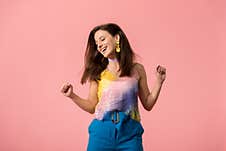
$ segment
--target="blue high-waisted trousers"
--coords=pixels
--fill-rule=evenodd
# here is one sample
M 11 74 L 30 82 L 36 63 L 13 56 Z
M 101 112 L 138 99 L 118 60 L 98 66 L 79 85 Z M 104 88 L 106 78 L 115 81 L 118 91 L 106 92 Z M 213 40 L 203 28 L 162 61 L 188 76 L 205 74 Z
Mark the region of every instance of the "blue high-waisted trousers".
M 144 131 L 143 127 L 142 127 L 141 123 L 131 118 L 123 112 L 115 111 L 110 111 L 112 112 L 107 112 L 102 120 L 93 119 L 89 126 L 88 131 L 89 129 L 89 140 L 87 148 L 87 151 L 143 151 L 142 140 L 142 135 Z

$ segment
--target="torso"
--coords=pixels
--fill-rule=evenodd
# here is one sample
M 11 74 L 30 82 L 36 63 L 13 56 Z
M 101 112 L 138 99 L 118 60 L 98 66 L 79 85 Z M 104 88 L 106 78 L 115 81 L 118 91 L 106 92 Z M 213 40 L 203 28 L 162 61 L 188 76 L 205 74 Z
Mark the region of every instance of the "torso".
M 102 119 L 104 115 L 107 111 L 111 111 L 116 110 L 122 111 L 131 116 L 131 118 L 136 119 L 134 120 L 140 121 L 140 118 L 138 108 L 138 104 L 137 100 L 139 76 L 138 72 L 135 71 L 133 67 L 132 74 L 130 77 L 126 76 L 122 77 L 119 77 L 119 73 L 115 73 L 109 70 L 110 69 L 105 69 L 101 74 L 101 80 L 99 80 L 98 85 L 98 99 L 99 101 L 96 107 L 95 114 L 97 119 Z

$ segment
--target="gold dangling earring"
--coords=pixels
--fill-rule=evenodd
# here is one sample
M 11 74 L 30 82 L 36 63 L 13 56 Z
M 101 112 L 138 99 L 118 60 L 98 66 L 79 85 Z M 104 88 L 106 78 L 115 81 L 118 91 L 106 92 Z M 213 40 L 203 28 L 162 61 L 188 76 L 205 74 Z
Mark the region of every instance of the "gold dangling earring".
M 120 48 L 119 41 L 116 41 L 116 52 L 119 53 L 120 52 Z

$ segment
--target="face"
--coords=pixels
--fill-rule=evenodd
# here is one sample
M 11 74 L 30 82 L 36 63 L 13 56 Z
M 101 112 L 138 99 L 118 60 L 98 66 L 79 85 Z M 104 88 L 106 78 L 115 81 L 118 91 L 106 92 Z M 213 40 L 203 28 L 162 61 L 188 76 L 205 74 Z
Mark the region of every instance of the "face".
M 94 36 L 95 42 L 97 46 L 97 50 L 106 58 L 114 58 L 115 56 L 115 51 L 116 41 L 119 40 L 119 36 L 117 35 L 114 37 L 108 32 L 104 30 L 100 30 L 96 31 L 96 32 Z

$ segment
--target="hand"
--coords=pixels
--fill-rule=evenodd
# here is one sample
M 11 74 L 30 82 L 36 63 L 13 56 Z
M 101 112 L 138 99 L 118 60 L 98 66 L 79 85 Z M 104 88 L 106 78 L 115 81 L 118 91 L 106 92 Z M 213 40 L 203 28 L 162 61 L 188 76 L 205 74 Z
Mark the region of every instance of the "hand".
M 166 77 L 166 68 L 162 67 L 163 66 L 158 65 L 156 69 L 156 74 L 158 82 L 161 84 L 163 83 Z
M 67 97 L 71 97 L 73 93 L 73 86 L 69 83 L 64 83 L 61 88 L 61 92 Z

